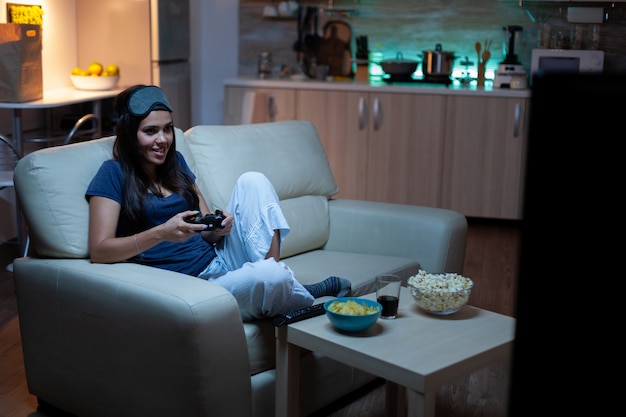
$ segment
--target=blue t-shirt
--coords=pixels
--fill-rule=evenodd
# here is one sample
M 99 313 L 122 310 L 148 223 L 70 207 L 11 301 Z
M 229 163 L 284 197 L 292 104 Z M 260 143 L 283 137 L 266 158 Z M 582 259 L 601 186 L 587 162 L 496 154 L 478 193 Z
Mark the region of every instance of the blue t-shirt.
M 182 242 L 162 242 L 142 253 L 144 257 L 134 256 L 130 261 L 195 276 L 199 275 L 209 264 L 216 254 L 212 245 L 207 242 L 198 233 L 192 237 Z M 88 201 L 91 196 L 99 196 L 111 199 L 123 205 L 124 179 L 121 164 L 116 160 L 108 160 L 103 163 L 89 185 L 85 195 Z M 146 209 L 147 228 L 162 224 L 178 213 L 191 209 L 185 199 L 180 195 L 175 193 L 163 198 L 149 193 L 145 198 L 144 204 Z M 177 152 L 177 161 L 194 182 L 196 178 L 188 166 L 182 154 Z M 123 209 L 119 216 L 125 216 Z

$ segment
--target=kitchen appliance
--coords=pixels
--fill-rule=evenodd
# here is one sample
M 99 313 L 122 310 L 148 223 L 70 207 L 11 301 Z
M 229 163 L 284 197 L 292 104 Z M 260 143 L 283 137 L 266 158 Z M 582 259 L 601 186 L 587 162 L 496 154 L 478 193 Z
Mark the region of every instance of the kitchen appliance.
M 190 36 L 189 29 L 190 25 L 189 0 L 150 0 L 151 65 L 151 83 L 161 87 L 167 96 L 174 110 L 174 124 L 183 130 L 191 128 L 191 81 L 189 57 L 190 45 Z
M 562 49 L 533 49 L 531 55 L 531 78 L 538 74 L 558 72 L 556 73 L 601 73 L 603 70 L 604 56 L 604 52 L 599 50 L 584 50 Z
M 436 44 L 435 51 L 423 51 L 422 72 L 426 78 L 431 78 L 450 77 L 452 73 L 455 56 L 453 52 L 443 51 L 441 44 Z
M 395 59 L 384 60 L 380 62 L 381 67 L 385 73 L 392 77 L 409 77 L 416 71 L 419 61 L 408 59 L 404 59 L 402 52 L 398 52 Z
M 503 44 L 503 53 L 506 57 L 498 66 L 493 86 L 503 88 L 511 88 L 522 89 L 527 87 L 527 80 L 526 73 L 516 54 L 515 45 L 519 43 L 523 27 L 516 25 L 503 26 L 504 41 Z

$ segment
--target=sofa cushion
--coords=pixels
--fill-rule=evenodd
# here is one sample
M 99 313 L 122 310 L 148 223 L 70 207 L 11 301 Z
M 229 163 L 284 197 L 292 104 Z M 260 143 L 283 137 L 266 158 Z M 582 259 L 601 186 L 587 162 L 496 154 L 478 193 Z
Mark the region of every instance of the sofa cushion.
M 329 221 L 327 201 L 338 189 L 316 130 L 309 121 L 289 121 L 278 123 L 264 123 L 249 125 L 225 126 L 195 126 L 186 131 L 183 143 L 177 142 L 177 148 L 185 157 L 198 178 L 197 182 L 210 208 L 225 208 L 237 178 L 246 171 L 256 171 L 264 173 L 274 186 L 281 202 L 281 207 L 291 228 L 281 250 L 281 256 L 286 257 L 322 247 L 329 237 Z
M 283 243 L 281 250 L 281 258 L 285 258 L 297 254 L 320 248 L 327 242 L 329 235 L 328 200 L 325 196 L 313 195 L 308 195 L 299 197 L 287 199 L 280 202 L 280 206 L 291 229 Z
M 28 225 L 32 252 L 42 257 L 65 258 L 88 258 L 88 237 L 89 207 L 84 194 L 90 182 L 102 163 L 112 157 L 113 137 L 109 137 L 60 147 L 50 147 L 30 153 L 21 159 L 16 167 L 15 174 L 16 191 Z M 23 197 L 28 193 L 28 198 Z
M 407 280 L 409 276 L 417 274 L 421 265 L 413 259 L 400 257 L 319 250 L 315 250 L 287 258 L 282 260 L 293 270 L 298 281 L 304 284 L 310 284 L 318 282 L 332 275 L 344 277 L 350 280 L 352 284 L 352 295 L 361 296 L 375 291 L 374 279 L 376 275 L 384 273 L 392 273 L 397 274 Z M 248 345 L 251 375 L 270 369 L 275 368 L 275 340 L 274 327 L 271 320 L 257 320 L 244 323 L 244 328 Z M 316 299 L 316 303 L 323 302 L 333 297 L 323 297 Z
M 293 271 L 298 281 L 303 284 L 311 284 L 316 283 L 330 276 L 338 276 L 350 280 L 352 285 L 352 295 L 359 296 L 375 292 L 375 277 L 380 274 L 387 273 L 397 274 L 405 279 L 405 284 L 409 276 L 417 274 L 420 268 L 420 263 L 414 259 L 396 256 L 365 254 L 324 250 L 316 250 L 283 259 L 283 260 Z
M 325 153 L 313 124 L 305 121 L 288 121 L 276 124 L 270 123 L 230 126 L 194 126 L 185 132 L 186 147 L 180 147 L 191 167 L 198 177 L 198 184 L 208 204 L 214 208 L 223 208 L 229 199 L 236 180 L 243 172 L 256 171 L 264 173 L 274 185 L 280 200 L 308 195 L 321 195 L 330 197 L 339 191 L 333 176 Z
M 86 189 L 102 163 L 112 157 L 112 149 L 115 137 L 109 137 L 57 147 L 46 148 L 30 153 L 21 159 L 15 169 L 16 192 L 28 224 L 32 252 L 41 257 L 66 258 L 88 258 L 88 236 L 89 206 L 84 196 Z M 176 137 L 182 137 L 183 133 L 180 129 L 175 129 Z M 29 198 L 23 198 L 27 193 Z

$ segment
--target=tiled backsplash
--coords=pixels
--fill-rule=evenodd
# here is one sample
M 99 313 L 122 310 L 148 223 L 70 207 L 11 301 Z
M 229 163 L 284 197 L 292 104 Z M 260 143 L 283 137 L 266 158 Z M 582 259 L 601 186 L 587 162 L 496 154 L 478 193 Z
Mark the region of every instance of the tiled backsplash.
M 444 51 L 454 52 L 455 58 L 455 71 L 463 69 L 461 62 L 467 58 L 476 64 L 475 43 L 489 39 L 493 40 L 492 57 L 487 64 L 487 78 L 493 77 L 493 72 L 504 58 L 502 49 L 504 38 L 503 25 L 519 25 L 523 27 L 520 45 L 516 46 L 519 60 L 528 72 L 532 48 L 539 47 L 542 27 L 550 26 L 550 36 L 574 33 L 577 29 L 585 35 L 592 32 L 592 24 L 575 25 L 566 22 L 567 7 L 542 3 L 538 6 L 520 7 L 519 0 L 422 0 L 418 1 L 402 0 L 344 0 L 309 2 L 301 4 L 325 7 L 332 3 L 334 9 L 352 9 L 356 12 L 351 16 L 319 14 L 318 29 L 320 33 L 327 20 L 343 20 L 351 26 L 353 39 L 361 35 L 367 36 L 370 50 L 379 49 L 383 54 L 383 59 L 395 59 L 397 52 L 402 52 L 404 58 L 421 61 L 422 51 L 431 51 L 440 43 Z M 271 50 L 275 67 L 295 63 L 298 58 L 293 46 L 297 39 L 297 19 L 263 17 L 264 6 L 279 4 L 276 0 L 240 0 L 239 31 L 239 76 L 256 75 L 258 53 L 264 49 Z M 597 26 L 601 29 L 598 48 L 605 51 L 605 71 L 626 71 L 626 5 L 619 2 L 617 8 L 609 10 L 609 20 Z M 581 43 L 581 48 L 588 48 L 587 40 Z M 353 40 L 352 45 L 353 57 L 356 47 Z

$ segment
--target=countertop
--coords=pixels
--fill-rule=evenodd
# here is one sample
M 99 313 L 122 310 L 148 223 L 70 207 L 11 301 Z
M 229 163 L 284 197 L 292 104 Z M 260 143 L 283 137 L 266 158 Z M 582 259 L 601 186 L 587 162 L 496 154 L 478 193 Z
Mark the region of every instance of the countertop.
M 381 80 L 372 80 L 368 82 L 346 81 L 330 81 L 308 80 L 298 81 L 286 79 L 260 79 L 252 77 L 238 77 L 224 79 L 224 86 L 263 88 L 273 88 L 344 91 L 367 92 L 382 92 L 420 94 L 459 95 L 516 98 L 529 98 L 532 90 L 525 89 L 493 88 L 491 82 L 487 82 L 483 88 L 475 85 L 463 86 L 459 83 L 454 83 L 448 86 L 440 84 L 414 83 L 396 83 L 390 84 Z
M 115 97 L 118 93 L 122 91 L 122 88 L 116 88 L 111 90 L 97 91 L 79 90 L 73 87 L 53 89 L 43 91 L 43 99 L 21 102 L 0 102 L 0 108 L 13 109 L 31 109 L 57 107 L 79 103 L 105 99 Z

